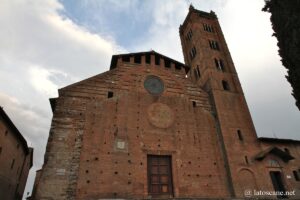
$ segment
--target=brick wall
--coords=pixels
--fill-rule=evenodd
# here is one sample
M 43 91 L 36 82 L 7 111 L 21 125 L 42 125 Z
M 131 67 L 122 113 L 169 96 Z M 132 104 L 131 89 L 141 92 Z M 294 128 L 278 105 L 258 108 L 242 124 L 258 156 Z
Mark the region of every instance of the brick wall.
M 2 116 L 0 116 L 0 199 L 21 199 L 23 194 L 26 183 L 29 170 L 31 167 L 31 154 L 26 152 L 25 148 L 29 147 L 24 147 L 22 143 L 14 131 Z

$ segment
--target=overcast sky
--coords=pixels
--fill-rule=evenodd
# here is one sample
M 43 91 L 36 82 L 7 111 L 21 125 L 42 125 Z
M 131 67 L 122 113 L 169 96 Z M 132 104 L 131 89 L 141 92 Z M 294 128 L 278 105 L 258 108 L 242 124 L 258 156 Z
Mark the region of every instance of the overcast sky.
M 300 113 L 294 104 L 295 102 L 291 95 L 291 88 L 285 78 L 286 71 L 282 65 L 278 54 L 277 39 L 271 36 L 273 32 L 269 19 L 270 15 L 261 11 L 264 4 L 264 0 L 188 0 L 147 0 L 143 1 L 133 0 L 84 0 L 78 1 L 60 0 L 0 0 L 0 104 L 8 114 L 27 140 L 28 144 L 35 148 L 34 163 L 25 192 L 31 192 L 35 171 L 42 166 L 44 153 L 50 126 L 52 114 L 48 99 L 57 96 L 57 89 L 86 78 L 108 70 L 111 56 L 120 53 L 154 50 L 174 59 L 183 62 L 183 58 L 179 36 L 179 26 L 187 15 L 189 4 L 192 3 L 196 9 L 207 11 L 213 10 L 217 14 L 243 88 L 252 116 L 258 136 L 296 139 L 300 140 Z

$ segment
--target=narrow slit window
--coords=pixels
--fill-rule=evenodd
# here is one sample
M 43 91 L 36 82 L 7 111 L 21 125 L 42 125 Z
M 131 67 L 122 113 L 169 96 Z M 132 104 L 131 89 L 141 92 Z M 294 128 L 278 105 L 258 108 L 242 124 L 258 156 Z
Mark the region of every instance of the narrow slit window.
M 237 134 L 240 141 L 243 141 L 243 137 L 241 131 L 239 130 L 237 130 Z
M 108 98 L 112 98 L 114 94 L 112 91 L 109 91 L 107 97 Z
M 222 83 L 223 89 L 227 91 L 229 91 L 230 90 L 228 82 L 223 80 Z
M 196 107 L 197 103 L 196 105 L 196 101 L 192 101 L 193 108 L 194 107 Z
M 244 157 L 245 159 L 246 164 L 249 164 L 249 161 L 247 156 Z
M 15 159 L 13 159 L 11 165 L 11 169 L 13 169 L 15 161 Z
M 2 152 L 2 147 L 0 147 L 0 156 Z
M 298 175 L 297 171 L 293 171 L 293 174 L 296 181 L 300 181 L 299 175 Z
M 201 77 L 200 68 L 199 70 L 199 65 L 197 65 L 197 70 L 199 78 Z

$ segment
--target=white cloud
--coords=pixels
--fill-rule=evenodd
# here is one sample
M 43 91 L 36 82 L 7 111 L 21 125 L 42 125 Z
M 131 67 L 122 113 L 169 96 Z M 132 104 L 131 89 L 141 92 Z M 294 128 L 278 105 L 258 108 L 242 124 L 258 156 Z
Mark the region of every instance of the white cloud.
M 183 62 L 183 57 L 181 49 L 181 45 L 179 35 L 179 27 L 187 13 L 188 3 L 184 1 L 164 1 L 163 3 L 160 1 L 155 1 L 147 2 L 154 5 L 148 6 L 153 8 L 152 17 L 153 21 L 149 30 L 149 33 L 144 36 L 133 49 L 133 51 L 148 51 L 151 49 L 182 62 Z
M 29 68 L 30 80 L 31 83 L 34 88 L 38 91 L 42 93 L 44 93 L 48 96 L 57 96 L 58 85 L 57 85 L 50 80 L 49 79 L 50 76 L 54 74 L 52 73 L 46 69 L 37 67 L 36 66 L 34 67 Z

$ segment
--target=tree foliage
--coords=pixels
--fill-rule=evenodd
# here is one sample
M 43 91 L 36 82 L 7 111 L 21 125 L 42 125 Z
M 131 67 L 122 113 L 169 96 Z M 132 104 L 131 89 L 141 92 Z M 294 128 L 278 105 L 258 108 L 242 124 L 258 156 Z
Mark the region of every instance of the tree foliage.
M 293 89 L 292 94 L 296 100 L 296 105 L 300 111 L 300 0 L 265 0 L 265 7 L 261 10 L 272 13 L 270 18 L 274 32 L 273 35 L 277 37 L 279 50 L 279 54 L 281 58 L 282 63 L 287 70 L 287 74 L 286 78 L 290 83 Z

